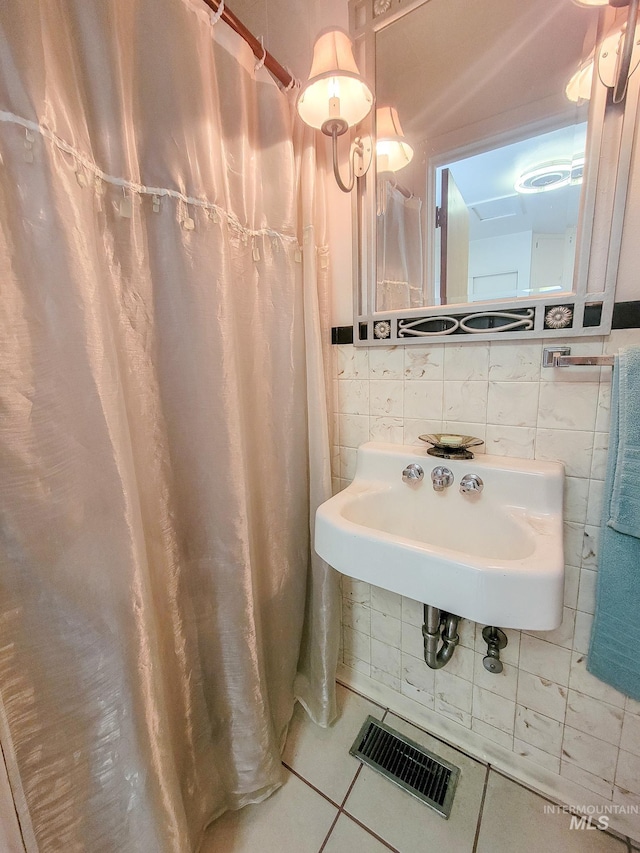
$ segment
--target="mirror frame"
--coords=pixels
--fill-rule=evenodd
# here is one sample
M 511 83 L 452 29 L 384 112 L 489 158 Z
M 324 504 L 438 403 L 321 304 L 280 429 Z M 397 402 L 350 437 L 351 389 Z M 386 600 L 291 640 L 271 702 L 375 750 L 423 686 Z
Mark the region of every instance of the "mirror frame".
M 472 341 L 583 337 L 608 334 L 611 328 L 615 291 L 640 89 L 640 73 L 630 76 L 626 98 L 618 105 L 612 104 L 611 93 L 594 74 L 594 86 L 589 106 L 584 186 L 577 234 L 573 292 L 553 296 L 536 296 L 503 300 L 376 312 L 376 182 L 375 145 L 373 162 L 365 177 L 359 178 L 353 194 L 353 218 L 354 346 L 381 346 Z M 375 33 L 431 0 L 349 0 L 350 30 L 360 71 L 375 93 L 376 66 Z M 566 306 L 571 312 L 571 324 L 562 328 L 552 328 L 547 321 L 548 310 L 557 306 Z M 601 42 L 616 13 L 611 7 L 601 7 L 596 44 Z M 358 128 L 358 134 L 375 136 L 375 108 Z M 427 198 L 426 231 L 427 243 L 434 225 L 434 211 L 430 211 Z M 427 244 L 427 263 L 432 250 Z

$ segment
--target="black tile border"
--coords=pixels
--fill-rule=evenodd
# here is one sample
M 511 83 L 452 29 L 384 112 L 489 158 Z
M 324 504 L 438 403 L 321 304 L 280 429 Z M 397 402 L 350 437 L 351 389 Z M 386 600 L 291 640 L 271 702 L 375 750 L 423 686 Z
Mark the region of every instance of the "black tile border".
M 640 299 L 635 301 L 619 302 L 614 305 L 612 324 L 612 330 L 640 328 Z M 335 345 L 348 344 L 353 344 L 354 336 L 354 331 L 353 326 L 337 326 L 331 328 L 331 343 Z
M 613 312 L 612 329 L 621 329 L 640 328 L 640 300 L 615 303 Z
M 353 326 L 339 326 L 331 328 L 331 343 L 334 345 L 349 344 L 353 344 L 354 335 L 353 334 Z

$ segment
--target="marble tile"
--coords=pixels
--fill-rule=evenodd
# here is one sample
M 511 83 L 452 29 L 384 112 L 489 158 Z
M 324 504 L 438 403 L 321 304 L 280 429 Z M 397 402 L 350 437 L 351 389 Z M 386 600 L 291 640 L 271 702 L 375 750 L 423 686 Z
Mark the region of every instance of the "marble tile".
M 563 733 L 563 722 L 553 719 L 521 705 L 517 705 L 515 720 L 515 734 L 516 738 L 545 752 L 559 758 L 561 754 Z
M 613 787 L 612 783 L 605 780 L 587 771 L 568 761 L 564 760 L 561 763 L 560 775 L 580 785 L 584 788 L 597 794 L 607 799 L 611 799 Z
M 449 381 L 484 380 L 488 379 L 489 365 L 489 343 L 479 343 L 458 345 L 446 343 L 444 349 L 444 380 Z
M 396 417 L 403 417 L 403 382 L 398 380 L 370 380 L 369 414 L 373 416 Z
M 640 716 L 629 712 L 625 711 L 620 744 L 620 748 L 635 755 L 640 756 Z
M 425 420 L 421 419 L 405 418 L 404 423 L 403 443 L 409 445 L 416 445 L 424 447 L 424 443 L 419 438 L 420 435 L 438 433 L 444 430 L 442 420 Z M 405 396 L 405 407 L 407 401 Z
M 367 826 L 400 853 L 414 853 L 419 850 L 432 849 L 443 849 L 459 851 L 471 851 L 473 845 L 482 796 L 486 771 L 483 765 L 426 734 L 419 729 L 390 714 L 385 720 L 390 726 L 426 747 L 435 754 L 459 767 L 461 771 L 450 818 L 446 821 L 422 803 L 368 767 L 363 768 L 345 804 L 345 810 Z
M 584 733 L 617 746 L 620 740 L 624 713 L 622 709 L 605 703 L 571 689 L 568 696 L 565 724 Z
M 372 637 L 371 642 L 371 663 L 372 667 L 398 679 L 398 690 L 400 690 L 400 681 L 402 673 L 402 654 L 400 649 L 391 646 Z
M 403 596 L 402 599 L 402 621 L 414 626 L 421 627 L 424 621 L 424 605 L 421 603 Z
M 564 730 L 562 752 L 562 760 L 576 765 L 597 777 L 609 782 L 613 782 L 618 754 L 617 746 L 605 742 L 565 724 Z
M 322 853 L 346 853 L 351 850 L 355 853 L 388 853 L 389 848 L 344 814 L 341 814 L 326 843 L 322 849 Z
M 478 423 L 486 423 L 487 407 L 488 385 L 486 381 L 451 381 L 444 382 L 443 415 L 444 421 L 460 421 Z
M 405 347 L 404 375 L 405 379 L 418 380 L 443 380 L 444 346 L 411 346 Z
M 368 364 L 369 354 L 369 349 L 364 347 L 355 347 L 351 345 L 341 345 L 337 347 L 337 372 L 338 378 L 342 380 L 351 379 L 367 379 L 369 374 L 369 368 Z
M 588 525 L 597 526 L 601 524 L 603 504 L 604 486 L 604 482 L 597 480 L 591 480 L 590 485 L 588 499 L 588 505 L 586 521 Z
M 369 379 L 376 379 L 389 380 L 394 379 L 398 380 L 403 379 L 404 373 L 404 351 L 405 347 L 372 347 L 369 351 Z
M 489 364 L 489 379 L 496 381 L 539 381 L 542 361 L 542 347 L 540 342 L 536 343 L 508 342 L 492 341 L 490 345 Z
M 398 619 L 402 619 L 402 597 L 388 590 L 371 585 L 371 608 Z
M 565 687 L 521 670 L 519 673 L 517 695 L 517 703 L 560 722 L 564 721 L 568 691 Z
M 518 427 L 535 427 L 537 422 L 538 408 L 538 383 L 528 382 L 502 382 L 490 381 L 488 387 L 487 422 L 499 425 L 503 424 Z
M 610 428 L 611 388 L 610 383 L 600 383 L 597 405 L 597 411 L 595 425 L 595 431 L 609 434 Z
M 584 524 L 586 522 L 590 480 L 566 476 L 564 486 L 564 514 L 563 516 L 566 521 L 575 522 Z
M 420 626 L 402 622 L 402 644 L 401 642 L 402 651 L 420 660 L 423 656 L 424 642 Z
M 445 669 L 435 671 L 435 698 L 441 700 L 445 703 L 465 712 L 470 714 L 472 709 L 472 698 L 473 692 L 471 682 L 450 673 Z
M 593 621 L 593 614 L 577 611 L 576 614 L 575 628 L 573 642 L 573 649 L 576 651 L 586 655 L 589 649 L 591 632 Z
M 349 750 L 367 716 L 381 719 L 384 713 L 383 709 L 341 685 L 337 685 L 338 718 L 330 727 L 324 728 L 313 723 L 302 706 L 298 703 L 290 724 L 283 756 L 284 764 L 301 776 L 337 804 L 341 804 L 360 765 L 358 760 L 349 755 Z
M 272 796 L 260 803 L 247 806 L 237 811 L 228 811 L 210 826 L 201 847 L 201 853 L 216 853 L 221 850 L 236 853 L 254 853 L 259 850 L 263 853 L 317 853 L 338 812 L 336 807 L 291 773 L 286 772 L 286 783 Z
M 363 443 L 369 440 L 369 417 L 364 415 L 339 414 L 339 426 L 340 444 L 345 447 L 357 448 Z
M 370 676 L 373 680 L 385 685 L 398 693 L 401 693 L 402 682 L 400 677 L 390 673 L 384 669 L 377 667 L 372 661 L 370 672 Z
M 433 709 L 435 680 L 435 673 L 426 666 L 423 660 L 416 658 L 403 652 L 402 657 L 402 693 Z
M 472 717 L 470 713 L 459 708 L 445 701 L 440 697 L 436 696 L 434 700 L 434 709 L 439 715 L 443 716 L 468 729 L 471 729 L 472 723 Z
M 523 633 L 521 640 L 519 665 L 521 669 L 545 679 L 553 678 L 554 682 L 564 686 L 568 686 L 571 660 L 571 654 L 570 650 L 560 647 Z
M 582 427 L 573 431 L 538 428 L 536 438 L 535 458 L 541 460 L 561 461 L 565 466 L 565 475 L 584 478 L 590 477 L 593 440 L 593 432 L 585 431 Z
M 489 725 L 513 735 L 514 730 L 515 702 L 488 691 L 474 684 L 473 691 L 473 705 L 472 716 L 477 719 Z
M 514 741 L 513 749 L 516 754 L 543 767 L 553 773 L 560 774 L 560 758 L 552 755 L 532 745 L 520 740 L 516 737 Z
M 552 429 L 577 431 L 582 430 L 593 430 L 595 425 L 599 386 L 595 383 L 565 382 L 548 382 L 542 381 L 540 385 L 539 400 L 538 425 L 539 429 Z
M 408 418 L 441 422 L 443 410 L 443 382 L 433 381 L 413 380 L 404 382 L 404 417 Z
M 576 613 L 574 609 L 565 606 L 563 609 L 563 619 L 561 624 L 558 628 L 551 631 L 532 631 L 522 632 L 545 641 L 554 645 L 568 649 L 572 649 L 575 627 Z
M 535 428 L 528 428 L 509 426 L 500 426 L 488 422 L 486 432 L 486 452 L 493 455 L 534 459 L 536 432 Z
M 375 416 L 370 416 L 369 421 L 369 435 L 367 439 L 397 444 L 404 444 L 404 422 L 402 418 L 397 417 Z
M 338 412 L 344 414 L 369 415 L 369 384 L 368 380 L 358 379 L 346 379 L 338 383 Z
M 371 636 L 371 611 L 369 606 L 343 598 L 342 607 L 342 625 L 349 628 Z
M 371 587 L 368 583 L 343 575 L 341 578 L 341 588 L 343 597 L 347 598 L 352 601 L 362 604 L 369 604 L 371 597 Z
M 357 452 L 355 448 L 345 447 L 340 447 L 339 451 L 340 473 L 340 478 L 350 482 L 355 476 L 357 457 Z
M 621 708 L 625 707 L 625 696 L 610 686 L 591 675 L 586 668 L 586 654 L 574 651 L 572 655 L 569 686 L 571 689 Z
M 592 479 L 600 480 L 604 480 L 606 476 L 606 470 L 609 440 L 609 434 L 604 432 L 595 432 L 594 437 L 592 463 L 591 473 L 590 475 Z
M 598 566 L 598 549 L 600 534 L 600 526 L 586 525 L 584 532 L 581 567 L 597 570 Z
M 620 750 L 616 774 L 615 775 L 615 782 L 618 787 L 625 789 L 636 794 L 640 795 L 640 757 L 624 750 Z
M 626 843 L 602 832 L 583 832 L 572 830 L 570 816 L 559 811 L 552 813 L 549 802 L 531 791 L 492 771 L 489 776 L 476 853 L 538 853 L 542 851 L 569 853 L 625 853 Z
M 473 681 L 475 652 L 471 649 L 458 644 L 453 656 L 447 665 L 447 671 L 450 675 L 454 675 L 469 681 Z
M 592 614 L 595 612 L 595 600 L 597 577 L 597 572 L 593 570 L 583 568 L 580 572 L 580 582 L 577 606 L 577 610 Z
M 564 559 L 568 564 L 581 566 L 583 557 L 584 539 L 584 525 L 573 522 L 564 522 L 563 527 Z
M 565 565 L 565 571 L 564 594 L 564 601 L 565 605 L 574 609 L 577 607 L 580 573 L 581 569 L 575 566 Z
M 358 660 L 370 664 L 371 660 L 370 637 L 369 635 L 345 626 L 343 628 L 343 635 L 345 662 L 347 662 L 347 657 Z
M 471 719 L 471 730 L 475 732 L 481 736 L 510 750 L 513 748 L 513 734 L 494 727 L 474 717 Z
M 401 648 L 401 620 L 376 610 L 371 610 L 371 636 L 384 643 L 397 649 Z
M 504 663 L 502 672 L 498 673 L 491 673 L 483 665 L 484 654 L 475 652 L 475 663 L 473 680 L 475 685 L 481 688 L 504 698 L 512 701 L 516 699 L 518 671 L 517 667 Z

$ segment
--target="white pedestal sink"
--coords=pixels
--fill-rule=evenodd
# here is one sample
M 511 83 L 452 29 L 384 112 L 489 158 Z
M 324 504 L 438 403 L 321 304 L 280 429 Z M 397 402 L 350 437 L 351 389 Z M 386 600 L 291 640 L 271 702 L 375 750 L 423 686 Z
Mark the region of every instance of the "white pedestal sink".
M 562 622 L 564 571 L 562 524 L 564 468 L 562 464 L 477 454 L 473 460 L 437 459 L 419 447 L 370 442 L 359 447 L 355 479 L 347 488 L 320 506 L 316 516 L 315 548 L 318 554 L 339 572 L 483 624 L 533 630 L 553 630 Z M 436 466 L 446 466 L 454 475 L 454 483 L 442 491 L 434 491 L 430 475 Z M 465 474 L 477 474 L 485 484 L 481 494 L 461 494 L 459 484 Z M 415 483 L 403 482 L 402 472 L 412 462 L 424 468 L 424 479 Z

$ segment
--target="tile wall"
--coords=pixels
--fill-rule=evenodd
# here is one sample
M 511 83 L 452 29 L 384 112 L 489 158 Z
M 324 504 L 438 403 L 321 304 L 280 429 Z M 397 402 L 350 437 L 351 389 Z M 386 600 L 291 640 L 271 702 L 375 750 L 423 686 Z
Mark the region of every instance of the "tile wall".
M 611 368 L 577 367 L 553 370 L 541 368 L 543 342 L 502 342 L 453 344 L 388 348 L 334 347 L 334 489 L 341 489 L 354 475 L 357 446 L 371 439 L 416 445 L 420 433 L 450 431 L 480 436 L 491 454 L 563 461 L 566 469 L 565 522 L 566 587 L 563 624 L 555 632 L 507 632 L 510 642 L 502 654 L 505 667 L 501 675 L 488 674 L 481 663 L 486 647 L 480 633 L 483 626 L 461 622 L 461 642 L 451 663 L 439 672 L 428 669 L 422 658 L 422 604 L 344 577 L 343 583 L 342 673 L 360 673 L 445 718 L 485 739 L 529 760 L 571 784 L 617 804 L 640 805 L 640 705 L 588 674 L 585 665 L 594 605 L 599 525 L 608 439 Z M 640 344 L 640 330 L 627 330 L 582 342 L 570 341 L 573 355 L 613 352 L 625 344 Z

